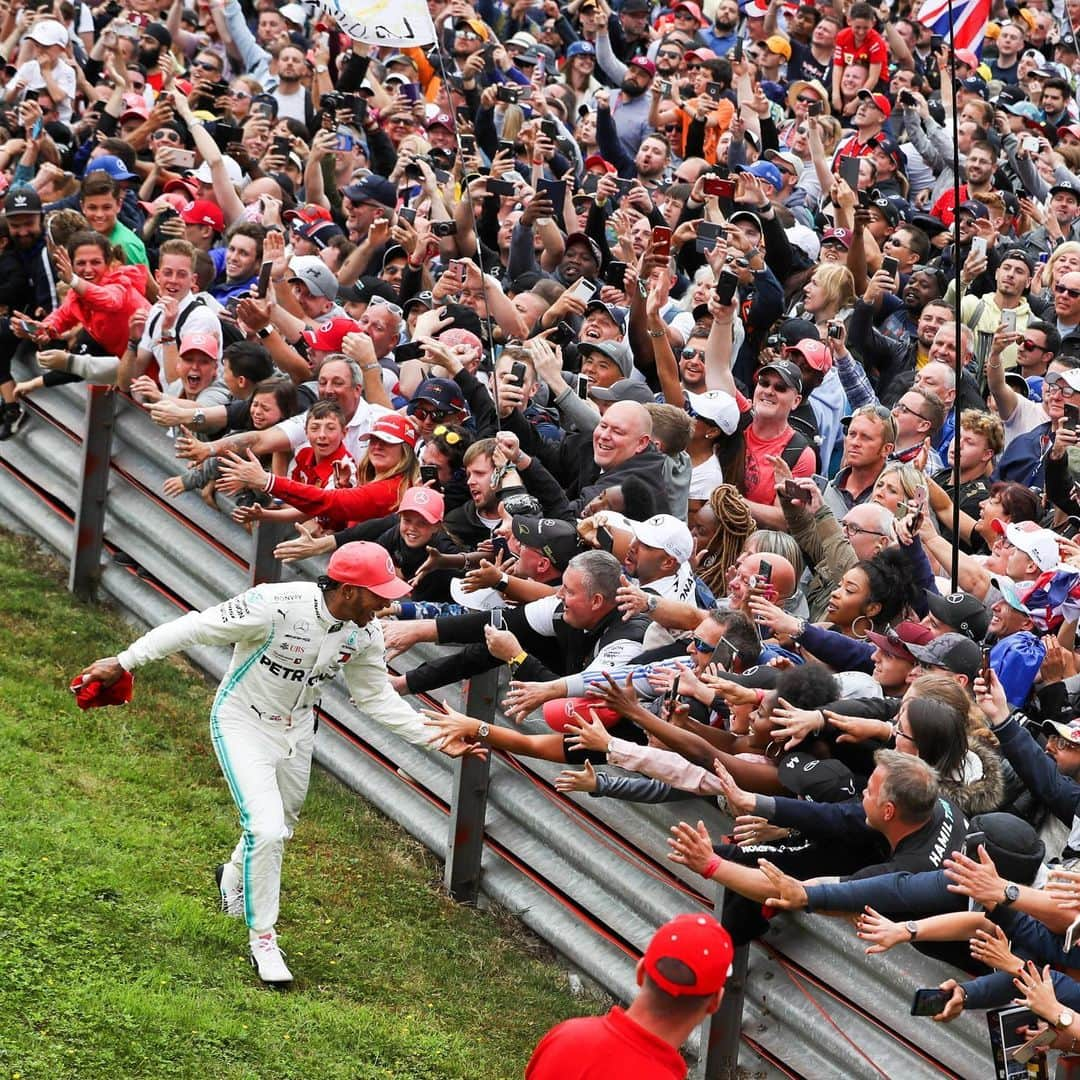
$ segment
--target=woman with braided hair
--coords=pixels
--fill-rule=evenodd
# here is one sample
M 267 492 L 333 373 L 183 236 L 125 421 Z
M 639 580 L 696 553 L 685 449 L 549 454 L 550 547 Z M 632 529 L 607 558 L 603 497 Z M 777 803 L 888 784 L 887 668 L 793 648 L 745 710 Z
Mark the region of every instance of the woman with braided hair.
M 695 538 L 696 549 L 693 564 L 702 582 L 718 597 L 726 595 L 728 568 L 734 564 L 748 538 L 757 528 L 748 503 L 733 484 L 724 483 L 717 486 L 712 492 L 707 502 L 693 515 L 691 530 Z

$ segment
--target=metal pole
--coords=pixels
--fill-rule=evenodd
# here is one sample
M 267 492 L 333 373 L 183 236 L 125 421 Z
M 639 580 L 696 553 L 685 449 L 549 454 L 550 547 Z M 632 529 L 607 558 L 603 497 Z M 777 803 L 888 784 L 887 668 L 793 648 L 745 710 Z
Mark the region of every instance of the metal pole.
M 274 557 L 274 550 L 278 543 L 284 540 L 288 531 L 287 523 L 263 520 L 257 524 L 254 531 L 252 553 L 249 570 L 249 584 L 253 586 L 266 583 L 278 583 L 281 579 L 282 563 Z
M 490 755 L 483 758 L 468 756 L 457 759 L 455 765 L 444 880 L 447 891 L 454 900 L 463 903 L 475 904 L 479 891 L 490 767 Z M 465 710 L 469 716 L 490 724 L 494 719 L 500 667 L 496 667 L 471 677 Z
M 115 413 L 115 397 L 110 386 L 89 384 L 86 408 L 86 425 L 83 445 L 82 464 L 68 587 L 82 601 L 94 601 L 100 577 L 106 501 L 110 467 L 111 445 Z
M 732 965 L 732 972 L 725 984 L 723 999 L 717 1012 L 706 1018 L 702 1026 L 701 1054 L 704 1061 L 703 1080 L 734 1080 L 738 1075 L 738 1058 L 741 1035 L 749 952 L 749 944 L 741 944 L 735 950 Z M 726 901 L 727 891 L 719 887 L 715 908 L 719 918 Z

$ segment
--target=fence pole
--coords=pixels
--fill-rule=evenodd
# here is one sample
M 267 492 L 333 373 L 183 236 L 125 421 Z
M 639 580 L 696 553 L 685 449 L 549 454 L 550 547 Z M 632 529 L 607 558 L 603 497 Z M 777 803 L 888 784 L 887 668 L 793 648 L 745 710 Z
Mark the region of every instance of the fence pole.
M 742 944 L 735 949 L 732 965 L 732 973 L 726 981 L 724 995 L 719 1010 L 704 1021 L 701 1047 L 705 1063 L 704 1080 L 734 1080 L 738 1075 L 738 1058 L 741 1034 L 749 951 L 749 944 Z M 726 899 L 726 891 L 720 887 L 714 907 L 719 918 Z
M 115 413 L 115 397 L 110 386 L 88 384 L 85 433 L 83 442 L 82 465 L 68 586 L 70 591 L 83 601 L 94 601 L 100 579 L 106 500 L 110 468 L 111 444 Z
M 444 881 L 447 891 L 454 900 L 463 903 L 475 903 L 479 890 L 490 766 L 490 754 L 482 759 L 474 756 L 461 757 L 455 761 L 454 782 L 450 814 Z M 500 667 L 496 667 L 471 677 L 465 710 L 469 716 L 490 724 L 494 719 Z
M 270 520 L 264 520 L 257 523 L 253 532 L 252 553 L 249 570 L 249 586 L 278 583 L 281 579 L 282 571 L 282 563 L 275 558 L 273 552 L 278 543 L 282 541 L 290 527 L 287 523 Z

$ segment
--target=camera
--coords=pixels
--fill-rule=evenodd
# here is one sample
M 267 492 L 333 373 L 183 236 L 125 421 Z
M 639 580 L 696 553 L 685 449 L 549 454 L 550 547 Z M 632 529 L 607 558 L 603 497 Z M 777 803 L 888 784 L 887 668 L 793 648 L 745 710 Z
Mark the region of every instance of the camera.
M 443 238 L 456 235 L 457 233 L 457 225 L 455 221 L 439 221 L 431 223 L 431 229 L 432 235 L 439 238 Z
M 496 92 L 496 101 L 506 104 L 517 104 L 522 96 L 519 88 L 509 86 L 504 84 L 497 87 Z

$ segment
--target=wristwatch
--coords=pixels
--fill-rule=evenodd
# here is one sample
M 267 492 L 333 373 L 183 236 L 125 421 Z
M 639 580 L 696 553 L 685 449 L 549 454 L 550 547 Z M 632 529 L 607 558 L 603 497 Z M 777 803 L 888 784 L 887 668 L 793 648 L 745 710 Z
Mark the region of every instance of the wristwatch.
M 327 73 L 328 69 L 327 65 L 323 64 L 315 65 L 315 72 L 318 74 L 322 74 Z
M 498 581 L 491 587 L 496 591 L 503 592 L 507 589 L 509 582 L 509 577 L 507 573 L 503 572 Z
M 274 327 L 268 324 L 268 325 L 256 331 L 256 335 L 261 339 L 265 339 L 270 337 L 274 331 Z
M 205 411 L 201 409 L 196 409 L 192 415 L 191 423 L 195 425 L 201 425 L 205 423 L 206 418 Z
M 1062 1031 L 1069 1027 L 1073 1024 L 1075 1018 L 1073 1013 L 1067 1009 L 1063 1009 L 1056 1020 L 1052 1024 L 1058 1031 Z
M 490 726 L 485 722 L 481 722 L 477 729 L 476 738 L 481 739 L 486 739 L 490 733 Z
M 1006 883 L 1004 890 L 1004 898 L 1002 902 L 1005 907 L 1016 902 L 1020 895 L 1020 890 L 1019 886 L 1013 883 Z
M 661 598 L 655 594 L 649 594 L 646 603 L 646 607 L 645 609 L 647 613 L 653 613 L 656 609 Z
M 909 932 L 909 941 L 913 942 L 917 939 L 918 925 L 917 921 L 912 920 L 905 923 L 904 928 Z

